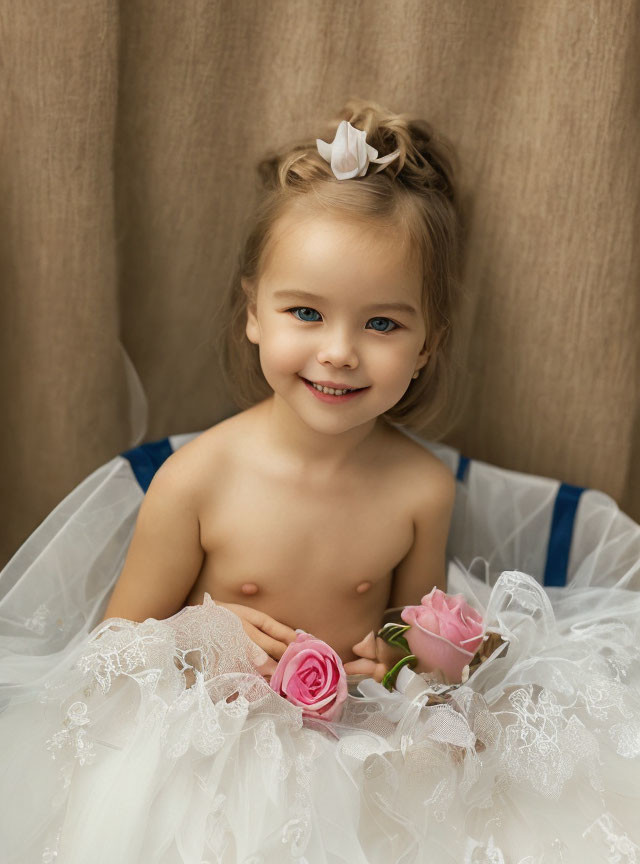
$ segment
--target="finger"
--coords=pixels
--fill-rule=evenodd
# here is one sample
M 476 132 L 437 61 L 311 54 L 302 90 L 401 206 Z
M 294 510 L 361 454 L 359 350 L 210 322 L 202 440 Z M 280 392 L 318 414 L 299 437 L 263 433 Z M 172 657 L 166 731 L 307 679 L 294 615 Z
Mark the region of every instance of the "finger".
M 250 658 L 252 663 L 257 667 L 259 667 L 265 664 L 269 658 L 269 655 L 256 643 L 250 640 Z
M 376 663 L 372 676 L 376 682 L 381 683 L 385 675 L 388 670 L 386 665 L 383 663 Z
M 266 661 L 258 666 L 255 667 L 259 673 L 264 676 L 271 676 L 275 672 L 277 665 L 276 661 L 272 657 L 267 657 Z
M 272 638 L 249 622 L 245 621 L 243 623 L 245 631 L 249 637 L 273 658 L 280 659 L 287 647 L 287 645 Z
M 352 646 L 352 650 L 357 656 L 373 660 L 376 658 L 376 639 L 374 631 L 372 630 L 359 642 Z
M 223 603 L 217 601 L 219 606 L 220 605 L 237 615 L 244 622 L 248 622 L 271 637 L 286 644 L 294 641 L 297 634 L 293 629 L 282 623 L 277 621 L 267 614 L 259 610 L 241 604 Z
M 257 620 L 251 619 L 253 623 L 269 636 L 276 640 L 288 644 L 296 639 L 296 631 L 288 626 L 274 619 L 265 613 L 260 612 L 257 616 Z
M 375 670 L 376 662 L 370 659 L 364 658 L 359 658 L 359 659 L 345 663 L 344 667 L 346 674 L 357 674 L 372 675 Z

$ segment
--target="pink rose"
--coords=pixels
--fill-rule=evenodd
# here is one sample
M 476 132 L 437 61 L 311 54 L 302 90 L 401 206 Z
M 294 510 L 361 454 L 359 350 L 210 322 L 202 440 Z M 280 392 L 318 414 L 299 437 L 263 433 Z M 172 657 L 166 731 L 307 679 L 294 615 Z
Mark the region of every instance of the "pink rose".
M 303 708 L 303 716 L 314 717 L 329 720 L 338 720 L 348 693 L 346 674 L 340 657 L 329 645 L 307 633 L 297 632 L 296 639 L 287 646 L 270 680 L 270 685 L 275 691 L 293 704 Z
M 434 587 L 431 592 L 423 597 L 419 606 L 406 606 L 401 613 L 401 619 L 411 627 L 404 634 L 411 651 L 418 660 L 416 671 L 430 672 L 439 669 L 445 674 L 448 683 L 460 683 L 464 667 L 470 662 L 483 640 L 483 621 L 481 615 L 466 602 L 462 594 L 450 595 Z

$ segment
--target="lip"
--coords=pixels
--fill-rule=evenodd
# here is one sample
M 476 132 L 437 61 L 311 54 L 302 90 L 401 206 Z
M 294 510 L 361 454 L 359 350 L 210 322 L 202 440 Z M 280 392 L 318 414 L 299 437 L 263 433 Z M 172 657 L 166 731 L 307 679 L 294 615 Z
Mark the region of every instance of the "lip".
M 334 389 L 367 389 L 363 388 L 354 387 L 354 385 L 342 383 L 338 383 L 329 381 L 317 381 L 313 382 L 308 379 L 304 379 L 303 376 L 299 376 L 305 381 L 309 381 L 309 383 L 314 383 L 320 386 L 330 387 Z
M 337 396 L 334 394 L 326 394 L 323 392 L 318 390 L 306 379 L 299 376 L 311 394 L 312 393 L 318 400 L 331 404 L 345 403 L 359 397 L 359 395 L 366 391 L 368 388 L 361 388 L 353 391 L 342 396 Z

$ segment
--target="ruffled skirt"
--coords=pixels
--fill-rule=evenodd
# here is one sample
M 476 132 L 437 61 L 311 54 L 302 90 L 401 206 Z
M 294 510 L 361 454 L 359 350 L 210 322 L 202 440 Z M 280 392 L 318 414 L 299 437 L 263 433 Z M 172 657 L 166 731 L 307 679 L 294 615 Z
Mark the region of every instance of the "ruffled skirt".
M 558 483 L 474 463 L 461 481 L 450 538 L 448 593 L 461 592 L 505 642 L 461 685 L 440 698 L 430 677 L 402 669 L 394 693 L 370 679 L 353 679 L 340 721 L 313 720 L 275 693 L 255 669 L 256 653 L 238 618 L 210 598 L 165 620 L 134 623 L 115 618 L 98 625 L 124 559 L 143 493 L 127 460 L 117 457 L 88 478 L 46 519 L 0 575 L 0 860 L 5 864 L 228 864 L 378 864 L 422 862 L 445 864 L 640 863 L 640 529 L 600 493 L 584 493 L 565 566 L 566 586 L 545 584 L 556 518 Z M 441 447 L 441 457 L 456 468 L 453 452 Z

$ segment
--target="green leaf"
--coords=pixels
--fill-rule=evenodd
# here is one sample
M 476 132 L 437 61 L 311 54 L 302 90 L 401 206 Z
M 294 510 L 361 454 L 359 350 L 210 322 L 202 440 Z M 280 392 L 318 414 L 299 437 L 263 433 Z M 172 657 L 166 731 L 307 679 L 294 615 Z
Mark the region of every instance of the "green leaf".
M 389 622 L 384 627 L 379 630 L 377 635 L 390 645 L 398 647 L 404 650 L 407 654 L 411 653 L 407 640 L 402 634 L 410 629 L 410 625 L 405 625 Z
M 387 633 L 391 631 L 395 632 L 396 631 L 401 633 L 404 632 L 410 628 L 410 625 L 405 623 L 401 624 L 397 622 L 389 622 L 383 626 L 379 632 L 382 634 Z
M 381 683 L 387 689 L 391 691 L 394 688 L 398 673 L 403 666 L 410 665 L 413 669 L 417 664 L 417 660 L 416 656 L 412 654 L 408 654 L 395 664 L 384 676 Z
M 391 644 L 402 648 L 410 655 L 411 651 L 407 641 L 404 636 L 397 636 Z
M 377 635 L 387 642 L 391 644 L 391 639 L 393 639 L 410 629 L 410 625 L 394 623 L 393 621 L 386 624 L 379 630 Z

